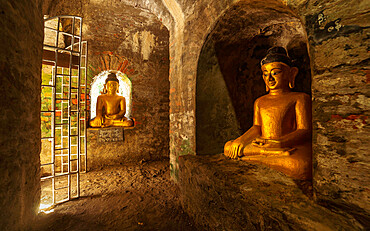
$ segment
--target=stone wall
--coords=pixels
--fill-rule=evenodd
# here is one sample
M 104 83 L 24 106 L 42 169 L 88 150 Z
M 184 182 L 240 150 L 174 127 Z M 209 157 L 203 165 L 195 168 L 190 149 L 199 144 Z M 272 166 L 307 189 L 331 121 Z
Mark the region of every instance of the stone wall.
M 153 0 L 149 1 L 145 0 L 137 0 L 135 1 L 127 0 L 72 0 L 43 0 L 43 15 L 64 15 L 66 14 L 71 15 L 75 15 L 84 16 L 85 9 L 90 5 L 98 5 L 108 7 L 118 8 L 123 9 L 127 6 L 133 7 L 139 9 L 144 9 L 152 13 L 168 28 L 173 28 L 173 20 L 172 16 L 168 10 L 165 3 L 161 0 Z
M 115 9 L 91 4 L 87 10 L 84 34 L 89 44 L 89 64 L 90 70 L 89 75 L 94 76 L 102 70 L 111 69 L 115 70 L 121 68 L 121 71 L 127 74 L 132 84 L 132 111 L 131 115 L 135 120 L 135 128 L 125 135 L 125 143 L 121 150 L 123 155 L 132 155 L 131 162 L 140 159 L 152 160 L 169 156 L 169 84 L 168 76 L 169 64 L 168 50 L 169 40 L 168 30 L 155 16 L 143 10 L 128 6 Z M 88 147 L 88 151 L 92 154 L 96 150 Z M 120 68 L 120 59 L 123 64 Z
M 314 189 L 317 200 L 330 206 L 341 208 L 358 215 L 357 219 L 364 220 L 363 214 L 369 214 L 368 181 L 369 169 L 368 165 L 369 159 L 368 149 L 369 143 L 369 131 L 368 124 L 369 120 L 368 89 L 369 80 L 368 63 L 368 44 L 369 8 L 366 0 L 355 1 L 333 0 L 316 1 L 312 0 L 304 1 L 296 0 L 272 1 L 274 0 L 263 1 L 248 0 L 242 1 L 212 0 L 164 0 L 146 1 L 136 1 L 138 6 L 149 9 L 160 18 L 170 31 L 170 129 L 170 151 L 172 175 L 177 179 L 179 167 L 178 156 L 196 153 L 196 83 L 199 57 L 206 39 L 224 12 L 240 2 L 256 6 L 271 5 L 271 10 L 289 10 L 299 18 L 307 35 L 312 77 L 313 116 L 314 134 L 313 140 L 314 150 Z M 66 9 L 83 9 L 85 1 L 81 1 L 73 7 L 66 7 Z M 122 1 L 105 1 L 115 6 Z M 46 9 L 58 9 L 54 4 Z M 90 3 L 102 3 L 102 0 L 95 0 Z
M 356 215 L 358 219 L 364 221 L 369 220 L 370 205 L 369 201 L 369 178 L 370 168 L 368 164 L 370 160 L 368 148 L 370 143 L 369 128 L 369 54 L 368 50 L 369 44 L 369 28 L 369 6 L 363 1 L 335 1 L 322 3 L 320 8 L 310 1 L 306 6 L 292 6 L 300 9 L 299 13 L 304 21 L 309 38 L 311 62 L 313 73 L 312 89 L 313 97 L 313 118 L 314 186 L 317 200 L 328 205 L 346 210 Z
M 311 61 L 314 135 L 313 139 L 314 153 L 314 189 L 317 200 L 329 206 L 345 210 L 355 215 L 360 220 L 367 221 L 370 207 L 368 194 L 369 156 L 368 148 L 369 144 L 368 65 L 368 44 L 369 8 L 365 1 L 345 1 L 335 0 L 319 1 L 293 1 L 277 1 L 241 1 L 252 5 L 259 4 L 273 5 L 272 10 L 283 8 L 290 9 L 301 21 L 308 37 L 308 48 Z M 197 1 L 188 0 L 179 2 L 183 10 L 184 18 L 183 28 L 178 26 L 178 30 L 184 29 L 184 34 L 171 41 L 176 47 L 170 49 L 174 51 L 181 50 L 186 46 L 179 59 L 173 58 L 172 66 L 183 67 L 175 73 L 170 73 L 171 85 L 171 141 L 170 145 L 173 174 L 176 178 L 178 171 L 178 157 L 185 154 L 192 154 L 196 151 L 195 126 L 196 122 L 195 115 L 195 106 L 197 65 L 202 46 L 207 37 L 215 26 L 218 18 L 230 7 L 239 1 Z
M 41 83 L 41 66 L 43 31 L 43 21 L 41 5 L 41 1 L 19 0 L 21 1 L 0 1 L 0 84 L 2 88 L 0 95 L 0 145 L 1 149 L 0 162 L 0 207 L 1 211 L 0 220 L 0 226 L 2 230 L 20 230 L 30 223 L 37 213 L 40 199 L 40 184 L 39 155 L 41 146 L 40 135 L 40 105 Z
M 43 14 L 55 15 L 72 14 L 83 16 L 93 26 L 85 30 L 87 36 L 91 30 L 90 42 L 93 56 L 92 63 L 97 63 L 103 57 L 117 56 L 128 61 L 131 66 L 127 73 L 138 88 L 137 97 L 142 97 L 132 114 L 138 118 L 136 138 L 146 137 L 138 145 L 147 144 L 158 136 L 165 153 L 168 134 L 165 120 L 168 110 L 168 98 L 164 92 L 168 92 L 168 80 L 163 73 L 170 73 L 170 141 L 172 172 L 175 179 L 178 173 L 178 157 L 187 154 L 194 154 L 196 150 L 196 84 L 199 56 L 207 37 L 215 26 L 219 17 L 237 1 L 217 0 L 199 0 L 112 1 L 94 0 L 55 1 L 45 0 L 43 8 Z M 369 160 L 369 112 L 368 88 L 369 80 L 368 59 L 369 8 L 366 0 L 283 1 L 279 7 L 279 1 L 251 1 L 244 1 L 250 4 L 273 4 L 272 10 L 289 8 L 299 17 L 308 36 L 308 47 L 311 60 L 314 132 L 313 142 L 314 148 L 314 189 L 316 198 L 319 202 L 336 209 L 341 209 L 351 213 L 364 224 L 369 220 L 368 176 L 370 171 L 368 166 Z M 39 177 L 40 123 L 39 110 L 40 80 L 42 29 L 41 1 L 21 1 L 0 2 L 0 28 L 2 35 L 0 63 L 1 79 L 3 90 L 1 94 L 1 116 L 2 152 L 0 169 L 2 174 L 1 207 L 5 212 L 1 217 L 1 227 L 17 229 L 28 222 L 36 212 L 39 196 Z M 167 44 L 158 45 L 158 53 L 150 51 L 149 60 L 145 62 L 143 53 L 128 44 L 121 44 L 125 32 L 115 31 L 122 24 L 109 18 L 124 19 L 126 10 L 130 11 L 131 7 L 149 17 L 150 30 L 154 37 L 168 37 L 168 31 L 162 28 L 161 19 L 170 31 L 170 53 L 171 67 L 169 71 L 165 60 L 156 68 L 161 58 L 168 57 Z M 109 41 L 107 49 L 103 46 L 106 41 L 95 41 L 94 33 L 108 31 Z M 103 25 L 88 16 L 101 15 Z M 158 153 L 155 141 L 148 149 Z M 138 40 L 152 37 L 138 33 Z M 92 70 L 91 78 L 100 68 L 96 65 Z M 155 20 L 152 14 L 142 8 L 148 9 L 157 16 Z M 149 99 L 151 104 L 158 106 L 147 107 Z M 159 35 L 153 33 L 159 28 Z M 142 127 L 153 128 L 147 130 Z
M 91 129 L 88 130 L 88 152 L 87 165 L 88 171 L 99 169 L 109 166 L 120 164 L 129 163 L 138 163 L 141 161 L 150 160 L 150 156 L 147 153 L 136 155 L 131 154 L 135 152 L 136 145 L 129 145 L 133 142 L 124 137 L 131 137 L 131 133 L 133 132 L 133 128 L 111 128 L 107 127 L 109 128 Z
M 83 16 L 83 39 L 87 41 L 89 57 L 88 62 L 88 76 L 90 80 L 103 71 L 110 70 L 118 70 L 126 74 L 132 83 L 132 107 L 131 116 L 135 121 L 135 128 L 125 134 L 125 142 L 122 147 L 115 145 L 118 149 L 114 150 L 103 144 L 99 149 L 95 148 L 95 144 L 93 132 L 89 132 L 88 147 L 88 159 L 99 156 L 99 150 L 110 150 L 123 156 L 132 156 L 122 159 L 115 164 L 127 162 L 136 162 L 143 159 L 152 160 L 169 157 L 169 82 L 168 78 L 169 66 L 169 33 L 167 29 L 158 18 L 147 10 L 136 5 L 114 2 L 96 1 L 86 4 L 81 0 L 82 7 L 75 12 L 65 1 L 49 10 L 49 15 L 62 14 L 71 14 L 76 13 Z M 110 165 L 114 163 L 103 158 L 101 165 Z

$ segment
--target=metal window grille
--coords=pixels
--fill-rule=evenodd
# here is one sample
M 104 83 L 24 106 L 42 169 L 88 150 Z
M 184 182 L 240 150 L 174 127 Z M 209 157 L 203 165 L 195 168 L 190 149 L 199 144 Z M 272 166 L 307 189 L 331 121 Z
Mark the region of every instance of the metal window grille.
M 80 172 L 86 172 L 87 144 L 87 109 L 88 105 L 87 88 L 87 42 L 82 40 L 82 18 L 77 16 L 59 16 L 45 19 L 45 33 L 43 55 L 42 98 L 41 103 L 42 137 L 43 149 L 41 153 L 42 191 L 40 209 L 51 206 L 80 197 Z

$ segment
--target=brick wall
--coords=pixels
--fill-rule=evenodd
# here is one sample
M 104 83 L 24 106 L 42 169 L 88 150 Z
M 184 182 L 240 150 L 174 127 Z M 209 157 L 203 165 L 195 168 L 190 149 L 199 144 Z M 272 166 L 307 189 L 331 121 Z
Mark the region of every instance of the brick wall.
M 75 12 L 83 17 L 83 40 L 87 40 L 89 57 L 88 62 L 88 76 L 90 80 L 103 71 L 110 70 L 119 70 L 127 75 L 132 84 L 132 106 L 131 117 L 135 119 L 135 128 L 125 134 L 125 142 L 121 145 L 114 145 L 115 149 L 101 144 L 97 144 L 92 135 L 88 141 L 88 150 L 91 158 L 104 150 L 112 152 L 116 156 L 124 156 L 121 161 L 116 161 L 116 164 L 131 162 L 137 162 L 143 159 L 150 160 L 168 158 L 169 154 L 169 81 L 168 77 L 169 67 L 169 33 L 167 29 L 157 17 L 139 5 L 101 1 L 88 4 L 84 4 Z M 68 3 L 61 1 L 58 6 L 53 6 L 50 15 L 75 13 Z M 102 160 L 101 165 L 107 164 L 111 165 L 113 161 L 106 161 Z

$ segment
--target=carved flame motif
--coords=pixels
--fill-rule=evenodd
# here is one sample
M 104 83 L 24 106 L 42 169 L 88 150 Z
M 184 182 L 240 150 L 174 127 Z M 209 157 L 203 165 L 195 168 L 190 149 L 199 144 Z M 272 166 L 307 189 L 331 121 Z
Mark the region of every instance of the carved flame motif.
M 98 60 L 97 58 L 97 63 L 94 64 L 96 65 L 91 65 L 90 67 L 93 73 L 90 73 L 94 76 L 103 71 L 112 70 L 114 70 L 119 71 L 125 74 L 130 74 L 134 73 L 134 68 L 130 67 L 130 63 L 126 57 L 120 56 L 109 51 L 104 52 L 100 53 Z

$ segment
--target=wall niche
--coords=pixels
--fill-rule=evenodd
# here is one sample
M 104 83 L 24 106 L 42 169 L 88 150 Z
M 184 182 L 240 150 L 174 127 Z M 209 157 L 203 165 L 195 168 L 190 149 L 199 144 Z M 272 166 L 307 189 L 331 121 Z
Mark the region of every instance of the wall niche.
M 261 71 L 260 62 L 270 47 L 275 46 L 281 46 L 286 48 L 290 57 L 295 61 L 295 65 L 299 68 L 299 73 L 296 79 L 296 87 L 292 90 L 303 92 L 311 95 L 311 82 L 310 61 L 307 50 L 307 41 L 304 29 L 299 19 L 286 9 L 279 9 L 279 5 L 274 9 L 260 3 L 256 5 L 250 5 L 246 3 L 240 2 L 229 9 L 219 18 L 213 29 L 208 35 L 203 45 L 198 61 L 196 91 L 196 150 L 197 154 L 213 154 L 222 153 L 224 144 L 229 140 L 237 138 L 251 127 L 253 123 L 253 105 L 255 100 L 266 93 Z

